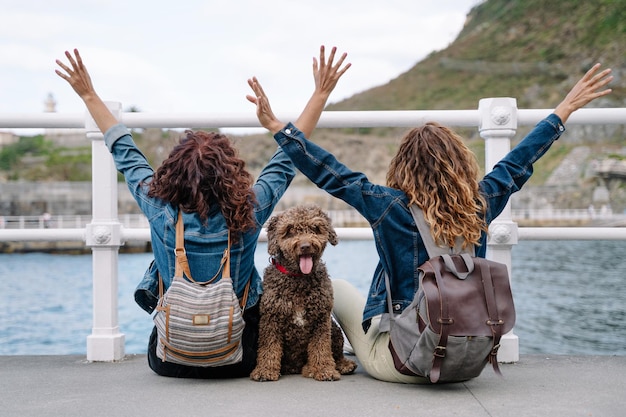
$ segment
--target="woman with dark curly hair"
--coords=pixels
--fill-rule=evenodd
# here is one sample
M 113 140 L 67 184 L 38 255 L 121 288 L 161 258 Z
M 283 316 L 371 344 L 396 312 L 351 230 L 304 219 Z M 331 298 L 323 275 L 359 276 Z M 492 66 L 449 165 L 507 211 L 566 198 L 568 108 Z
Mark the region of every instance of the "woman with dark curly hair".
M 83 101 L 101 131 L 118 170 L 122 173 L 133 196 L 150 223 L 151 241 L 155 258 L 135 293 L 135 299 L 142 308 L 151 313 L 157 305 L 159 273 L 166 289 L 170 286 L 175 270 L 175 224 L 181 207 L 184 226 L 184 243 L 189 265 L 196 281 L 208 281 L 220 270 L 222 257 L 227 246 L 229 231 L 231 236 L 231 276 L 236 294 L 241 298 L 249 282 L 249 288 L 244 313 L 246 325 L 243 332 L 243 360 L 237 364 L 218 367 L 193 367 L 163 361 L 156 356 L 156 328 L 151 334 L 148 349 L 148 364 L 158 375 L 197 378 L 247 377 L 255 366 L 258 334 L 258 303 L 262 288 L 261 279 L 254 265 L 254 254 L 262 227 L 295 175 L 293 164 L 279 148 L 255 182 L 226 136 L 217 133 L 198 131 L 187 131 L 162 164 L 155 172 L 134 142 L 128 129 L 118 122 L 96 93 L 79 53 L 75 48 L 74 55 L 65 51 L 69 66 L 58 60 L 57 75 L 66 80 Z M 350 63 L 341 68 L 346 53 L 333 65 L 336 49 L 333 48 L 327 60 L 322 46 L 319 60 L 313 59 L 314 92 L 295 124 L 309 137 L 315 127 L 330 94 Z
M 208 220 L 212 202 L 221 202 L 219 208 L 234 238 L 247 231 L 256 228 L 257 222 L 254 212 L 256 198 L 253 188 L 253 177 L 245 168 L 245 162 L 238 157 L 237 152 L 226 136 L 219 133 L 187 130 L 177 146 L 172 150 L 169 156 L 155 172 L 149 185 L 148 196 L 160 199 L 182 207 L 185 212 L 195 212 L 203 220 Z

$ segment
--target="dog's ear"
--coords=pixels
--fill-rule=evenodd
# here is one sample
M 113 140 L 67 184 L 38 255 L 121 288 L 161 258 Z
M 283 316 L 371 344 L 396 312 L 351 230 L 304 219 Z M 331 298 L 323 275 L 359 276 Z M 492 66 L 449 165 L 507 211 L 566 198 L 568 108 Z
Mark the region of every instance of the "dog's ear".
M 268 254 L 271 256 L 278 256 L 280 249 L 278 244 L 278 240 L 276 236 L 276 228 L 280 217 L 280 213 L 271 217 L 266 226 L 267 235 L 268 243 Z
M 332 226 L 333 225 L 329 225 L 328 236 L 328 242 L 334 246 L 338 244 L 338 238 L 336 232 Z
M 328 226 L 328 242 L 332 245 L 334 246 L 338 244 L 338 237 L 334 228 L 332 224 L 332 219 L 331 221 L 329 214 L 323 211 L 322 212 L 324 217 L 326 218 Z

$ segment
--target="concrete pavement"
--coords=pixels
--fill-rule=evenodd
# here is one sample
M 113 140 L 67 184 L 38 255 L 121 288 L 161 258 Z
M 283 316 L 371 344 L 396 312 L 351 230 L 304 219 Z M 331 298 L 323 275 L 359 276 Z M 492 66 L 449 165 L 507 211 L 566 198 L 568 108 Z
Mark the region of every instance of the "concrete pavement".
M 432 386 L 417 386 L 380 382 L 369 377 L 360 369 L 353 375 L 343 376 L 339 382 L 320 382 L 295 375 L 281 377 L 279 381 L 259 383 L 248 379 L 222 380 L 187 380 L 159 377 L 149 369 L 145 355 L 129 355 L 125 360 L 114 363 L 88 363 L 83 356 L 0 356 L 0 416 L 39 417 L 46 416 L 79 417 L 144 416 L 253 416 L 262 417 L 291 416 L 315 416 L 348 417 L 354 416 L 503 417 L 545 416 L 556 417 L 626 417 L 626 356 L 571 356 L 523 355 L 517 363 L 500 365 L 504 378 L 499 378 L 488 366 L 477 379 L 463 383 Z

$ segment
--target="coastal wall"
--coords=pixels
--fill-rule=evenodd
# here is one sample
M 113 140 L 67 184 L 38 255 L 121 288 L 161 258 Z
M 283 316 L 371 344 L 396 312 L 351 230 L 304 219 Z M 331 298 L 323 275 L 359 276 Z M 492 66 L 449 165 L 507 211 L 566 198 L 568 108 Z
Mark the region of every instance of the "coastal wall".
M 89 215 L 92 211 L 92 182 L 32 182 L 18 181 L 0 183 L 0 215 L 8 216 L 33 215 L 40 215 L 44 213 L 70 215 Z M 128 189 L 124 183 L 118 183 L 118 207 L 119 213 L 139 213 L 137 206 Z
M 18 181 L 16 182 L 0 182 L 0 215 L 7 216 L 36 216 L 48 213 L 55 215 L 90 215 L 92 211 L 92 182 L 28 182 Z M 276 209 L 280 211 L 297 204 L 306 203 L 316 203 L 326 210 L 336 210 L 349 209 L 348 205 L 314 186 L 296 186 L 292 185 L 284 195 Z M 125 183 L 118 183 L 118 214 L 135 214 L 140 212 Z

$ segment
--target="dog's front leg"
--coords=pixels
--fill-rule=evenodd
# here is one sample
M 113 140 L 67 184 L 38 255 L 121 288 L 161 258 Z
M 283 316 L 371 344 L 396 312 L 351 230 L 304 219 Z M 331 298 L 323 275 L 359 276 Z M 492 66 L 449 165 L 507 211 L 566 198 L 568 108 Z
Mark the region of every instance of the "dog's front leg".
M 340 373 L 336 369 L 331 347 L 331 322 L 328 318 L 315 329 L 313 333 L 307 349 L 308 358 L 307 363 L 302 370 L 302 376 L 313 378 L 319 381 L 332 381 L 341 379 Z
M 259 326 L 259 346 L 257 356 L 257 365 L 250 375 L 251 379 L 257 381 L 275 381 L 279 379 L 283 352 L 282 339 L 282 333 L 278 331 L 278 326 L 275 319 L 269 315 L 261 315 Z

